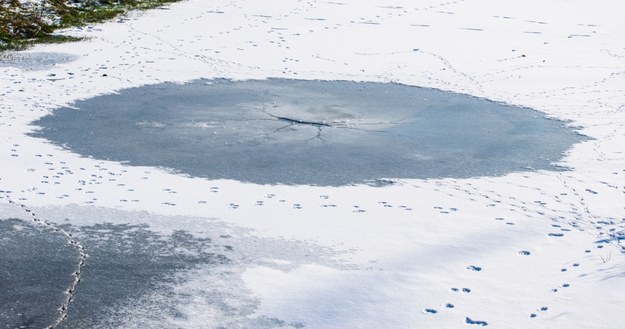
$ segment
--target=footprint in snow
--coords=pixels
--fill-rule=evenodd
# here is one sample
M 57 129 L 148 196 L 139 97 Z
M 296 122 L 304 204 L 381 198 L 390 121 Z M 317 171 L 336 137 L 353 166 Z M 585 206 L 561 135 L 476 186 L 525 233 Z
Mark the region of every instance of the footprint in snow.
M 549 308 L 546 306 L 542 306 L 538 311 L 542 312 L 546 312 Z M 530 316 L 530 318 L 534 318 L 538 316 L 537 315 L 536 313 L 531 313 Z
M 466 323 L 469 324 L 481 326 L 488 326 L 488 323 L 485 321 L 478 320 L 474 320 L 468 317 L 466 317 L 465 320 Z

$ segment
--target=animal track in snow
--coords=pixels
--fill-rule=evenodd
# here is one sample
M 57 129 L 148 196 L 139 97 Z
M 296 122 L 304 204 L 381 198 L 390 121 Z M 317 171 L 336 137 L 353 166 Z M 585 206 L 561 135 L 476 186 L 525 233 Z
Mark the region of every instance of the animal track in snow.
M 427 313 L 433 314 L 437 314 L 438 312 L 437 310 L 429 308 L 426 308 L 424 311 Z
M 482 267 L 473 265 L 471 265 L 466 267 L 467 269 L 475 272 L 479 272 L 482 271 Z
M 38 217 L 33 211 L 22 204 L 14 202 L 9 195 L 10 191 L 4 191 L 4 194 L 9 204 L 13 204 L 22 208 L 25 212 L 29 214 L 35 223 L 42 225 L 65 237 L 70 245 L 74 247 L 78 252 L 79 255 L 77 265 L 75 270 L 72 274 L 73 278 L 66 292 L 67 292 L 65 299 L 58 310 L 59 314 L 57 318 L 48 328 L 52 329 L 56 327 L 67 318 L 69 306 L 73 299 L 75 290 L 82 279 L 82 272 L 86 259 L 88 256 L 84 247 L 71 233 L 57 226 Z
M 485 321 L 478 320 L 474 320 L 468 317 L 466 317 L 465 320 L 466 323 L 469 324 L 481 326 L 488 326 L 488 323 Z

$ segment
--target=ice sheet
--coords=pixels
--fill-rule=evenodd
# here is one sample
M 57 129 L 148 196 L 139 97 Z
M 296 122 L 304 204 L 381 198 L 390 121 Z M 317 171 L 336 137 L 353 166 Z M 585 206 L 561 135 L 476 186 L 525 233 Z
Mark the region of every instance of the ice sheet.
M 242 264 L 232 275 L 239 284 L 234 295 L 222 294 L 221 277 L 203 267 L 173 274 L 186 279 L 131 302 L 120 301 L 122 306 L 105 305 L 121 311 L 115 321 L 139 328 L 142 322 L 174 327 L 244 327 L 373 328 L 465 328 L 485 323 L 496 328 L 620 328 L 623 321 L 623 257 L 619 238 L 624 232 L 625 140 L 625 51 L 623 37 L 623 1 L 418 1 L 283 1 L 278 4 L 261 1 L 218 1 L 188 0 L 162 10 L 130 15 L 127 20 L 64 32 L 91 38 L 81 43 L 39 46 L 31 51 L 77 55 L 76 60 L 35 70 L 13 65 L 0 67 L 0 218 L 16 218 L 6 196 L 59 225 L 67 218 L 76 227 L 105 223 L 142 225 L 164 237 L 181 228 L 199 238 L 210 237 L 211 217 L 233 228 L 232 236 L 293 241 L 313 247 L 311 255 L 325 249 L 334 262 L 318 258 L 284 267 L 291 257 L 278 257 L 280 248 L 257 254 L 255 244 L 248 244 L 249 257 L 269 260 Z M 498 177 L 451 179 L 406 179 L 381 187 L 363 185 L 335 187 L 267 185 L 186 177 L 157 168 L 128 166 L 115 162 L 87 158 L 26 135 L 34 130 L 30 123 L 76 101 L 143 85 L 220 78 L 248 80 L 271 78 L 390 82 L 453 91 L 538 110 L 551 117 L 569 121 L 592 139 L 574 145 L 559 163 L 572 169 L 564 172 L 544 171 L 513 173 Z M 218 311 L 206 298 L 213 295 L 228 296 L 246 312 L 235 314 Z M 168 313 L 168 291 L 177 291 L 183 317 Z M 115 215 L 115 211 L 144 213 L 143 221 Z M 147 215 L 165 216 L 163 221 Z
M 38 130 L 33 136 L 47 139 L 76 153 L 100 159 L 119 161 L 132 165 L 162 167 L 193 176 L 211 179 L 226 179 L 263 184 L 311 185 L 334 186 L 363 183 L 376 184 L 385 179 L 499 176 L 515 171 L 542 170 L 562 170 L 554 165 L 570 146 L 584 139 L 563 122 L 542 117 L 537 111 L 444 91 L 393 84 L 335 81 L 269 79 L 240 81 L 218 80 L 198 80 L 184 85 L 168 83 L 124 90 L 118 93 L 81 101 L 34 122 Z

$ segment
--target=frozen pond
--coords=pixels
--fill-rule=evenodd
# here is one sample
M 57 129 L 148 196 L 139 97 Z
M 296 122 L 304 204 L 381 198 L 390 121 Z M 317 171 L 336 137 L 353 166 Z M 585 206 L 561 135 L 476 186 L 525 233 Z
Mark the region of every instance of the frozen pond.
M 33 123 L 42 128 L 32 135 L 50 140 L 84 156 L 126 162 L 131 165 L 167 167 L 183 174 L 212 179 L 229 179 L 262 184 L 298 184 L 332 186 L 360 183 L 371 183 L 388 178 L 421 178 L 495 176 L 523 170 L 558 170 L 554 165 L 569 147 L 583 138 L 563 122 L 546 118 L 536 111 L 451 92 L 387 83 L 276 79 L 239 81 L 221 80 L 198 80 L 185 84 L 166 83 L 123 90 L 116 94 L 101 96 L 74 103 L 77 109 L 63 108 Z

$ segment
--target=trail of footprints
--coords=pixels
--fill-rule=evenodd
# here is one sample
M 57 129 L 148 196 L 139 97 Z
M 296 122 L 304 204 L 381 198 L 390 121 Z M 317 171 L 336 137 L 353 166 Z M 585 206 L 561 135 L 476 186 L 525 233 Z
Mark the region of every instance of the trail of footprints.
M 77 251 L 79 256 L 75 271 L 72 274 L 73 279 L 70 285 L 66 291 L 66 295 L 64 300 L 58 311 L 58 317 L 47 328 L 52 329 L 56 327 L 67 318 L 69 306 L 73 299 L 75 291 L 82 278 L 82 269 L 84 266 L 87 256 L 86 250 L 82 244 L 69 232 L 53 224 L 38 217 L 33 211 L 22 204 L 13 201 L 9 194 L 12 193 L 9 191 L 2 191 L 6 200 L 10 204 L 16 205 L 22 208 L 26 213 L 30 215 L 33 221 L 39 225 L 42 225 L 63 236 L 67 239 L 68 243 L 74 247 Z
M 454 312 L 458 311 L 455 304 L 450 301 L 441 304 L 442 309 L 432 308 L 426 308 L 423 312 L 427 315 L 435 315 L 441 312 L 445 311 Z M 470 294 L 474 291 L 468 287 L 451 287 L 449 290 L 450 294 L 451 294 L 449 299 L 451 300 L 455 299 L 455 294 Z M 468 324 L 480 326 L 488 326 L 488 322 L 483 320 L 477 320 L 474 318 L 469 316 L 465 316 L 465 323 Z M 482 267 L 480 266 L 472 265 L 468 265 L 465 269 L 475 272 L 482 272 Z
M 486 207 L 507 206 L 509 211 L 520 213 L 531 218 L 535 217 L 550 218 L 555 222 L 551 226 L 561 231 L 547 234 L 552 237 L 561 237 L 572 229 L 562 227 L 562 223 L 580 230 L 588 229 L 597 232 L 599 236 L 606 234 L 606 226 L 611 238 L 599 241 L 595 248 L 601 250 L 604 246 L 600 243 L 614 243 L 615 238 L 621 250 L 625 250 L 620 244 L 625 226 L 625 219 L 618 220 L 614 219 L 608 220 L 592 215 L 585 203 L 582 195 L 575 189 L 569 186 L 563 178 L 563 186 L 570 191 L 572 196 L 576 199 L 577 203 L 562 200 L 561 196 L 566 196 L 570 193 L 561 193 L 553 196 L 537 187 L 523 186 L 516 186 L 533 190 L 543 197 L 548 198 L 558 203 L 566 202 L 569 209 L 569 214 L 573 219 L 567 218 L 548 208 L 548 202 L 537 200 L 530 202 L 519 200 L 513 196 L 505 197 L 493 191 L 487 191 L 491 194 L 483 193 L 469 183 L 464 187 L 457 185 L 452 187 L 461 194 L 453 194 L 434 188 L 435 192 L 444 193 L 453 198 L 464 198 L 473 202 L 486 201 Z M 537 318 L 542 313 L 550 311 L 547 305 L 541 305 L 529 314 L 529 318 Z M 551 289 L 552 294 L 571 287 L 569 282 L 565 281 Z M 569 266 L 560 268 L 560 273 L 567 273 L 580 267 L 580 262 L 575 262 Z M 486 326 L 487 322 L 466 317 L 466 324 Z M 450 290 L 456 293 L 461 292 L 468 293 L 472 291 L 468 288 L 458 288 L 454 287 Z M 432 308 L 426 308 L 423 313 L 430 314 L 437 314 L 439 310 Z M 517 255 L 524 256 L 530 256 L 531 252 L 527 250 L 520 250 Z M 470 265 L 466 268 L 480 273 L 481 268 Z M 587 188 L 584 192 L 594 195 L 599 192 Z M 444 308 L 454 308 L 454 304 L 446 303 Z M 593 251 L 587 248 L 583 253 L 588 254 Z M 505 221 L 504 217 L 497 217 L 496 220 Z M 606 262 L 609 255 L 605 258 L 600 255 L 601 259 Z M 509 225 L 515 225 L 511 222 L 505 223 Z M 442 206 L 434 208 L 442 210 Z
M 424 314 L 430 315 L 434 315 L 444 310 L 451 311 L 455 311 L 456 307 L 453 302 L 446 302 L 439 305 L 442 305 L 442 309 L 432 308 L 426 308 L 423 310 Z M 453 295 L 458 294 L 471 294 L 473 290 L 467 287 L 452 287 L 448 290 L 452 293 L 450 300 L 454 300 Z M 529 313 L 528 318 L 537 318 L 540 314 L 548 311 L 549 307 L 545 305 L 541 305 Z M 470 316 L 465 316 L 465 323 L 481 326 L 488 326 L 488 322 L 483 320 L 476 320 Z M 557 293 L 561 289 L 565 289 L 570 287 L 569 283 L 564 282 L 559 286 L 550 290 L 554 293 Z M 475 272 L 482 272 L 482 267 L 473 265 L 469 265 L 465 269 Z M 575 269 L 581 265 L 578 263 L 573 263 L 571 266 L 563 268 L 559 271 L 566 272 L 570 269 Z M 519 255 L 527 256 L 531 254 L 529 251 L 520 251 Z
M 566 197 L 567 193 L 550 197 L 548 193 L 539 188 L 527 186 L 516 186 L 525 189 L 530 189 L 545 199 L 528 202 L 520 200 L 512 196 L 507 197 L 493 191 L 481 192 L 479 188 L 470 184 L 452 185 L 451 191 L 444 191 L 439 188 L 432 188 L 433 192 L 442 193 L 455 199 L 462 198 L 475 202 L 481 202 L 486 207 L 506 207 L 508 211 L 520 213 L 530 218 L 541 217 L 551 218 L 554 222 L 551 226 L 559 231 L 548 234 L 556 239 L 572 229 L 563 227 L 563 223 L 579 229 L 581 225 L 562 216 L 557 215 L 557 211 L 548 209 L 549 202 L 567 202 L 570 209 L 570 214 L 574 215 L 578 214 L 579 204 L 562 200 L 561 195 Z M 423 313 L 427 315 L 435 315 L 444 311 L 458 311 L 453 299 L 454 294 L 467 294 L 475 293 L 469 286 L 450 287 L 450 300 L 441 304 L 441 308 L 432 307 L 424 309 Z M 300 203 L 288 203 L 286 199 L 278 198 L 274 192 L 265 195 L 263 199 L 255 201 L 254 205 L 260 207 L 267 205 L 267 201 L 275 199 L 280 203 L 289 204 L 295 209 L 301 209 L 305 207 Z M 383 209 L 394 210 L 413 210 L 407 205 L 395 205 L 387 201 L 377 201 L 377 205 Z M 527 317 L 536 318 L 550 310 L 549 306 L 539 304 L 534 310 L 527 310 Z M 319 196 L 322 208 L 338 208 L 337 204 L 331 203 L 331 197 L 325 193 Z M 488 321 L 467 315 L 464 322 L 469 325 L 488 326 Z M 461 211 L 456 207 L 450 207 L 432 206 L 442 215 L 446 215 Z M 563 289 L 571 288 L 571 285 L 566 279 L 551 289 L 551 293 L 557 293 Z M 576 262 L 569 266 L 557 269 L 562 273 L 567 273 L 580 267 L 580 262 Z M 533 253 L 529 250 L 516 250 L 518 257 L 530 257 Z M 483 271 L 482 266 L 468 265 L 465 269 L 478 273 Z M 354 213 L 366 212 L 365 208 L 361 205 L 352 205 Z M 508 221 L 501 216 L 494 219 L 514 227 L 514 222 Z M 240 204 L 232 203 L 228 206 L 233 209 L 238 209 Z M 586 248 L 585 254 L 593 252 Z M 598 244 L 597 249 L 604 248 Z M 459 193 L 453 193 L 454 189 Z
M 482 203 L 485 207 L 502 207 L 507 211 L 515 212 L 531 218 L 550 218 L 555 222 L 551 225 L 556 230 L 549 235 L 557 239 L 572 229 L 562 226 L 564 225 L 578 229 L 589 229 L 607 231 L 608 237 L 604 243 L 612 243 L 609 238 L 624 230 L 625 222 L 612 219 L 600 219 L 592 215 L 585 203 L 583 193 L 594 195 L 601 193 L 591 187 L 580 192 L 568 184 L 569 177 L 561 175 L 565 191 L 555 196 L 537 187 L 515 184 L 515 188 L 528 189 L 541 198 L 531 201 L 525 201 L 512 196 L 505 196 L 492 190 L 484 191 L 470 183 L 452 183 L 429 188 L 434 192 L 443 194 L 455 200 L 465 199 L 474 202 Z M 41 176 L 41 186 L 60 184 L 64 176 L 80 174 L 83 178 L 86 174 L 89 179 L 78 179 L 76 190 L 87 195 L 96 193 L 88 187 L 111 183 L 130 192 L 135 190 L 117 182 L 126 171 L 114 172 L 108 169 L 102 161 L 89 170 L 83 167 L 73 168 L 63 161 L 56 163 L 51 160 L 52 154 L 37 154 L 36 158 L 41 158 L 47 172 Z M 68 297 L 60 311 L 59 323 L 64 319 L 76 285 L 80 280 L 80 269 L 84 263 L 86 255 L 83 247 L 66 232 L 58 231 L 70 239 L 80 253 L 79 267 L 75 273 L 74 285 L 68 289 Z M 266 206 L 270 200 L 286 205 L 295 210 L 305 209 L 305 205 L 301 202 L 279 198 L 276 193 L 268 193 L 251 204 L 258 207 Z M 413 211 L 409 205 L 392 203 L 384 200 L 376 201 L 378 207 L 392 211 Z M 459 311 L 452 299 L 441 304 L 441 308 L 427 308 L 423 312 L 428 315 L 434 315 L 444 311 Z M 343 206 L 333 202 L 329 195 L 321 193 L 319 207 L 326 209 L 334 209 Z M 456 207 L 432 205 L 440 215 L 449 215 L 461 211 Z M 538 305 L 535 309 L 527 311 L 530 318 L 536 318 L 549 310 L 549 305 Z M 465 321 L 467 325 L 488 326 L 488 321 L 467 316 Z M 450 288 L 451 294 L 472 294 L 472 288 L 459 286 Z M 564 217 L 561 212 L 549 208 L 550 203 L 565 204 L 569 210 Z M 567 279 L 550 289 L 554 294 L 571 287 Z M 36 186 L 20 193 L 25 196 L 28 192 L 43 196 L 47 194 Z M 365 213 L 368 205 L 351 205 L 353 213 Z M 165 195 L 176 195 L 178 191 L 164 186 L 160 191 Z M 512 227 L 516 224 L 502 216 L 494 219 Z M 569 268 L 557 269 L 565 274 L 579 267 L 581 263 L 575 263 Z M 231 210 L 237 210 L 243 205 L 239 202 L 232 202 L 227 205 Z M 530 250 L 519 250 L 517 255 L 525 257 L 533 255 Z M 208 194 L 220 192 L 220 186 L 213 186 L 208 189 Z M 163 206 L 177 206 L 176 202 L 162 201 Z M 13 144 L 11 152 L 18 155 L 19 145 Z M 195 201 L 199 204 L 210 204 L 207 198 Z M 148 180 L 151 173 L 145 170 L 142 180 Z M 471 271 L 480 272 L 482 267 L 470 267 Z M 31 174 L 39 174 L 32 168 L 26 171 Z M 98 198 L 93 198 L 85 203 L 95 203 Z M 20 197 L 19 202 L 27 201 L 27 197 Z M 60 194 L 59 198 L 69 197 L 69 194 Z M 131 199 L 120 199 L 120 202 L 127 202 Z M 592 253 L 587 248 L 583 253 Z M 600 250 L 603 244 L 595 247 Z M 138 198 L 131 202 L 139 202 Z

